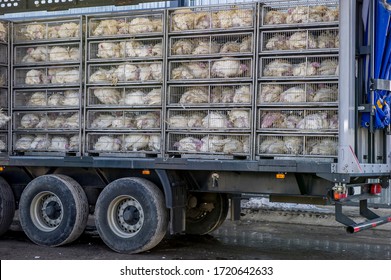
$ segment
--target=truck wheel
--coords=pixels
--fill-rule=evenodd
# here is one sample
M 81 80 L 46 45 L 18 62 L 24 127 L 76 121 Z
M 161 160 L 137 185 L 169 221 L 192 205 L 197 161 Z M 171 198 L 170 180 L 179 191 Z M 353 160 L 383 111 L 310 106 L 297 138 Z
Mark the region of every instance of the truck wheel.
M 52 246 L 60 246 L 71 242 L 77 239 L 83 232 L 87 223 L 88 215 L 88 203 L 87 198 L 82 188 L 76 181 L 69 177 L 64 175 L 43 175 L 31 181 L 22 192 L 19 208 L 20 220 L 21 225 L 24 231 L 31 241 L 39 245 Z
M 6 232 L 9 228 L 12 222 L 14 216 L 15 210 L 15 201 L 13 193 L 11 188 L 7 182 L 1 177 L 0 178 L 0 236 Z
M 228 213 L 229 207 L 229 202 L 227 197 L 225 194 L 201 193 L 194 193 L 189 196 L 189 200 L 187 209 L 186 214 L 186 228 L 185 232 L 188 234 L 200 235 L 207 234 L 215 230 L 222 225 L 226 218 Z
M 165 206 L 163 193 L 156 185 L 146 179 L 138 178 L 122 178 L 112 182 L 104 188 L 97 200 L 95 211 L 95 221 L 98 232 L 100 236 L 106 245 L 113 250 L 120 253 L 136 253 L 148 250 L 156 246 L 163 238 L 167 230 L 168 224 L 168 214 Z

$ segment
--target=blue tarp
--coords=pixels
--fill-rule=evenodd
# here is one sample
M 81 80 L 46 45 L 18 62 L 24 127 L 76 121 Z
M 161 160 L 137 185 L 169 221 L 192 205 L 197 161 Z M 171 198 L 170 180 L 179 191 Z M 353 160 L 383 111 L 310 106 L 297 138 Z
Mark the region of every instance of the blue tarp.
M 375 13 L 374 56 L 374 77 L 371 78 L 369 56 L 365 60 L 367 80 L 367 102 L 371 104 L 371 95 L 369 89 L 369 78 L 391 80 L 391 26 L 390 22 L 391 16 L 391 12 L 387 8 L 388 1 L 384 0 L 375 0 L 374 7 Z M 375 111 L 374 120 L 374 129 L 385 129 L 390 123 L 390 109 L 391 95 L 389 91 L 374 90 L 374 107 Z M 365 0 L 363 8 L 363 16 L 367 45 L 369 41 L 369 33 L 371 29 L 369 23 L 369 12 L 365 9 L 369 9 L 369 0 Z M 369 127 L 370 119 L 369 112 L 362 115 L 362 126 Z

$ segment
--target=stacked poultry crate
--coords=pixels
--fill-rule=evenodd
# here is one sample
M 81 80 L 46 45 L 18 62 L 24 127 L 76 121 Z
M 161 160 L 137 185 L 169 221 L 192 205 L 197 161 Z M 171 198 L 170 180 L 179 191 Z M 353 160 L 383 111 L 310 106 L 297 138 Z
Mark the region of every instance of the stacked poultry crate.
M 259 6 L 260 25 L 258 50 L 259 54 L 258 67 L 257 121 L 256 126 L 256 158 L 271 157 L 308 157 L 331 158 L 337 156 L 338 130 L 338 93 L 339 29 L 338 20 L 339 12 L 338 1 L 334 0 L 318 1 L 285 1 L 285 3 L 274 2 L 270 4 Z
M 146 157 L 155 157 L 161 155 L 162 133 L 162 116 L 164 69 L 163 59 L 164 49 L 164 11 L 139 12 L 113 15 L 99 15 L 87 17 L 86 95 L 86 109 L 85 113 L 86 139 L 85 152 L 90 155 L 100 155 Z
M 168 10 L 168 52 L 167 56 L 168 70 L 166 109 L 166 153 L 171 156 L 199 158 L 247 159 L 251 157 L 254 93 L 254 70 L 255 52 L 256 4 L 238 4 L 236 5 L 214 6 L 174 9 Z
M 12 49 L 13 53 L 12 66 L 13 81 L 12 110 L 13 117 L 12 132 L 12 150 L 14 154 L 38 155 L 42 154 L 65 155 L 81 155 L 82 106 L 82 53 L 83 49 L 82 42 L 82 17 L 61 18 L 32 21 L 13 22 L 13 36 Z
M 8 74 L 9 56 L 9 42 L 8 38 L 9 32 L 9 23 L 4 21 L 0 21 L 0 155 L 4 155 L 7 151 L 8 135 L 8 122 L 10 121 L 8 104 L 9 78 L 8 80 L 9 72 Z

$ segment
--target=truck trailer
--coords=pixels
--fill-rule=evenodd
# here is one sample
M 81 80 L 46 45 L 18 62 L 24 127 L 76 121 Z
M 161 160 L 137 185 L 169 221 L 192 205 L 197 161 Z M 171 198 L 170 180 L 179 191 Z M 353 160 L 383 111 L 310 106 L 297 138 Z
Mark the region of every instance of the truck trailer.
M 221 226 L 230 211 L 232 219 L 239 219 L 242 195 L 269 195 L 271 201 L 335 205 L 336 220 L 344 225 L 350 234 L 391 222 L 391 216 L 379 216 L 368 208 L 368 199 L 378 197 L 389 185 L 391 167 L 390 108 L 390 39 L 387 32 L 391 7 L 387 0 L 299 0 L 246 2 L 221 4 L 195 5 L 197 1 L 170 1 L 168 7 L 93 13 L 85 12 L 63 16 L 44 15 L 26 16 L 28 12 L 44 10 L 51 11 L 91 6 L 127 4 L 122 1 L 21 1 L 1 3 L 0 42 L 1 101 L 0 126 L 0 235 L 8 230 L 17 210 L 22 229 L 31 241 L 41 246 L 60 246 L 76 240 L 84 231 L 89 216 L 93 217 L 100 237 L 112 250 L 122 253 L 137 253 L 152 249 L 167 234 L 208 234 Z M 367 221 L 357 223 L 343 213 L 343 206 L 358 201 L 359 212 Z

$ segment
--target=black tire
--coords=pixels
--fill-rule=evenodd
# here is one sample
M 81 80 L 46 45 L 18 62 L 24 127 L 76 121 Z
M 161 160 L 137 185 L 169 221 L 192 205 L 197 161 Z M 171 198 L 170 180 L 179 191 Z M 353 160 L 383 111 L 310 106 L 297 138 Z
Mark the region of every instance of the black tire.
M 15 201 L 13 193 L 11 188 L 7 182 L 1 177 L 0 178 L 0 236 L 4 234 L 9 228 L 12 222 L 15 212 Z
M 83 232 L 86 226 L 88 217 L 88 203 L 87 198 L 82 188 L 76 181 L 69 177 L 64 175 L 43 175 L 31 181 L 22 192 L 19 207 L 20 222 L 24 231 L 31 241 L 39 245 L 55 247 L 69 243 L 77 239 Z
M 194 235 L 202 235 L 210 233 L 220 227 L 226 219 L 228 214 L 229 206 L 229 202 L 228 198 L 225 194 L 221 194 L 217 193 L 213 194 L 194 193 L 192 194 L 197 200 L 197 206 L 187 209 L 186 218 L 186 229 L 184 233 Z M 213 209 L 210 211 L 202 209 L 202 206 L 206 203 L 213 204 Z
M 153 183 L 143 178 L 122 178 L 112 182 L 104 188 L 97 200 L 95 211 L 95 222 L 99 235 L 107 246 L 116 252 L 129 254 L 142 252 L 153 248 L 164 238 L 168 225 L 168 212 L 165 206 L 164 196 L 161 190 Z

